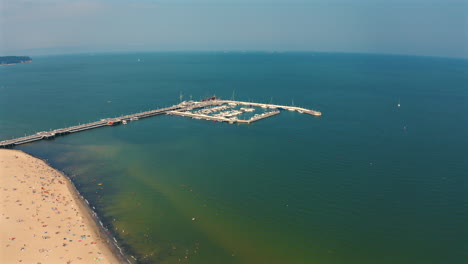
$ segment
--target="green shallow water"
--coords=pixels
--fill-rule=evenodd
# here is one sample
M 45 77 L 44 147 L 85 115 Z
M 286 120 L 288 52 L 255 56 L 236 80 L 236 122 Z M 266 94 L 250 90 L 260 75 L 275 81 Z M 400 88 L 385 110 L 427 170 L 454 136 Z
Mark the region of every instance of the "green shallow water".
M 34 63 L 0 68 L 0 139 L 8 138 L 92 120 L 171 105 L 178 102 L 179 92 L 197 99 L 213 95 L 230 98 L 235 89 L 236 99 L 283 104 L 294 104 L 324 112 L 319 118 L 288 111 L 250 125 L 231 125 L 173 116 L 158 116 L 119 126 L 103 128 L 18 147 L 46 160 L 69 175 L 128 254 L 136 257 L 140 263 L 451 263 L 467 263 L 467 191 L 466 183 L 468 135 L 468 62 L 464 60 L 377 55 L 294 53 L 277 54 L 167 53 L 136 53 L 56 56 L 34 58 Z

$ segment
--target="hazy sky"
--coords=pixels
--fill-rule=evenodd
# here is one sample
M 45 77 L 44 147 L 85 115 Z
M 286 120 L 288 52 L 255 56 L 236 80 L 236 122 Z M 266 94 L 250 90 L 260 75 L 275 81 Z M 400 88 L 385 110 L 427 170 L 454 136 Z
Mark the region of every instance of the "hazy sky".
M 159 0 L 0 0 L 0 55 L 27 55 L 78 52 L 121 51 L 198 50 L 239 50 L 326 51 L 406 54 L 468 58 L 468 0 Z

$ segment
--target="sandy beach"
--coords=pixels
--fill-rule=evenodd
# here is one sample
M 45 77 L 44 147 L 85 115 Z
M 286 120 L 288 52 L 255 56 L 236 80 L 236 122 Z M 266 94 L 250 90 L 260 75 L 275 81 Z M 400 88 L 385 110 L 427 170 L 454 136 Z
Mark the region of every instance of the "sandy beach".
M 114 253 L 106 242 L 106 237 L 101 234 L 95 222 L 78 196 L 68 178 L 39 159 L 18 150 L 0 149 L 0 251 L 0 263 L 6 264 L 15 263 L 31 263 L 35 264 L 60 263 L 121 263 L 119 257 Z

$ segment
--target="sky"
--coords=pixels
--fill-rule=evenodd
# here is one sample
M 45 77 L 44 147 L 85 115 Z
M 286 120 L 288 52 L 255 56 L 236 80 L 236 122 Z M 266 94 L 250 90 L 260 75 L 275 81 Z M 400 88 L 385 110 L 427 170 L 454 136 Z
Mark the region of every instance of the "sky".
M 146 51 L 297 51 L 404 54 L 413 55 L 468 58 L 468 0 L 158 0 L 0 0 L 0 55 L 33 55 L 89 52 Z

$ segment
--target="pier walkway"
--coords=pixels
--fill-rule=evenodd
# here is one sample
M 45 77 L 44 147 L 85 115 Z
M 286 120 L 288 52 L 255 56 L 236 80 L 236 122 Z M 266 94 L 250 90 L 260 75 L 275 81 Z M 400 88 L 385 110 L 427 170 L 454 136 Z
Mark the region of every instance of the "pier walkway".
M 280 113 L 280 110 L 296 111 L 300 113 L 304 113 L 316 116 L 321 116 L 321 112 L 298 107 L 267 104 L 248 102 L 215 99 L 213 100 L 199 102 L 193 101 L 185 101 L 170 107 L 152 110 L 123 116 L 112 118 L 108 118 L 93 122 L 65 128 L 39 132 L 33 135 L 0 141 L 0 148 L 6 148 L 41 140 L 46 139 L 51 139 L 57 136 L 69 134 L 101 127 L 117 125 L 123 123 L 125 124 L 130 121 L 135 121 L 140 119 L 163 114 L 176 115 L 190 117 L 196 119 L 203 119 L 221 122 L 250 124 L 254 122 Z M 239 105 L 260 107 L 264 109 L 270 109 L 273 111 L 258 114 L 247 120 L 241 119 L 234 117 L 212 116 L 204 114 L 196 114 L 189 111 L 203 107 L 223 105 L 226 104 L 233 106 Z

